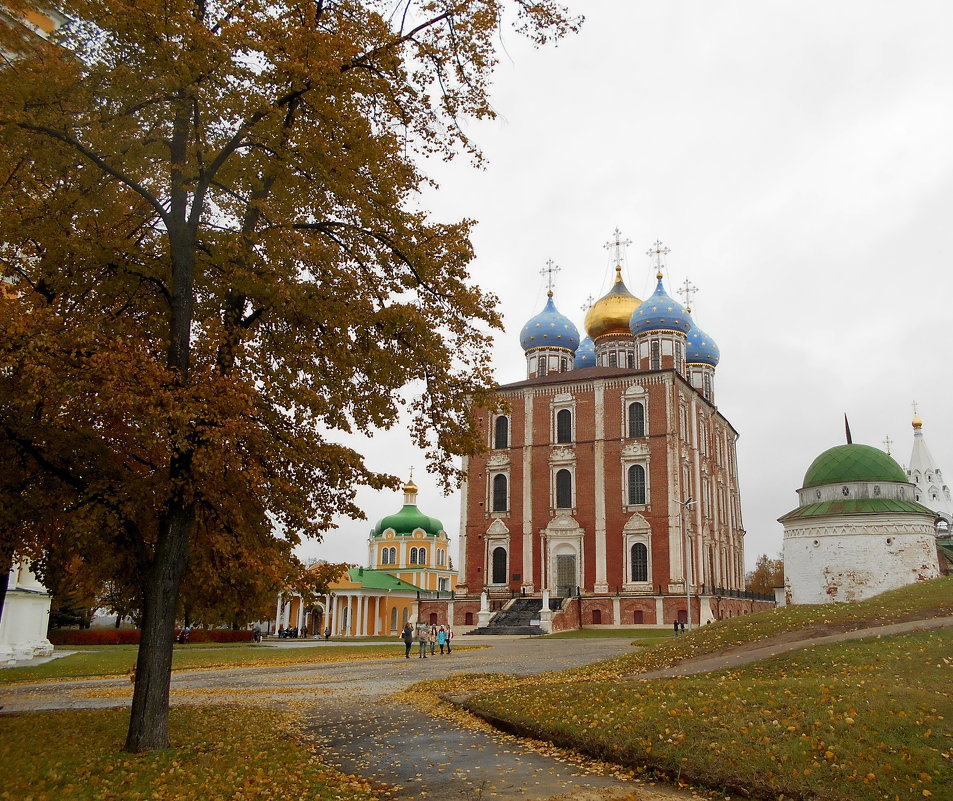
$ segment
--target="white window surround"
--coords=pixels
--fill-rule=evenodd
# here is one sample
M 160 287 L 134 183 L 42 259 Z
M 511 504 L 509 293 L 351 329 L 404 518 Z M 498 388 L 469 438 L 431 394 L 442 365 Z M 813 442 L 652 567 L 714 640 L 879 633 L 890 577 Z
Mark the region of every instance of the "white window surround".
M 624 578 L 623 589 L 630 591 L 647 589 L 652 587 L 653 574 L 652 567 L 652 553 L 650 531 L 641 532 L 625 533 L 623 539 Z M 640 543 L 645 544 L 647 553 L 647 580 L 643 582 L 636 582 L 632 580 L 632 562 L 631 558 L 633 546 Z
M 631 458 L 622 460 L 622 508 L 628 511 L 638 511 L 650 508 L 651 490 L 651 485 L 649 465 L 649 460 L 646 456 L 639 458 Z M 645 472 L 645 504 L 629 504 L 629 494 L 628 490 L 629 476 L 629 469 L 636 465 L 641 465 Z
M 575 471 L 575 464 L 555 464 L 551 466 L 550 483 L 550 489 L 551 511 L 553 515 L 558 511 L 567 512 L 571 514 L 575 514 L 577 491 Z M 556 475 L 561 470 L 566 470 L 570 473 L 571 487 L 571 507 L 556 507 L 556 500 L 557 489 L 556 482 Z
M 486 508 L 488 516 L 495 517 L 502 517 L 509 516 L 511 507 L 511 495 L 512 483 L 510 479 L 510 472 L 508 468 L 501 470 L 495 470 L 488 472 Z M 494 481 L 497 475 L 503 475 L 506 479 L 506 508 L 503 510 L 494 510 Z

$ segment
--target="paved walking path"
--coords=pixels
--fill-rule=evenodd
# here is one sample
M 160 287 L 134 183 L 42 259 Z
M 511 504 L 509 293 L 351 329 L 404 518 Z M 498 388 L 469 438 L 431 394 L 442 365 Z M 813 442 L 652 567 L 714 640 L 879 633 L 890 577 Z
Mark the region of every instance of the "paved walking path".
M 388 697 L 418 681 L 463 672 L 528 674 L 577 667 L 631 651 L 625 638 L 563 639 L 533 639 L 514 637 L 460 638 L 458 644 L 487 644 L 485 649 L 456 649 L 452 655 L 404 659 L 402 645 L 395 644 L 395 657 L 336 663 L 203 671 L 175 672 L 172 682 L 172 703 L 255 703 L 289 707 L 303 715 L 305 731 L 319 744 L 322 760 L 375 782 L 398 788 L 394 798 L 457 801 L 469 799 L 553 799 L 600 801 L 629 798 L 645 801 L 667 801 L 690 798 L 690 793 L 594 774 L 519 739 L 457 725 L 448 719 L 431 717 L 425 707 L 396 703 Z M 5 713 L 41 709 L 120 706 L 129 704 L 131 689 L 128 679 L 94 679 L 53 684 L 0 685 L 0 701 Z M 628 677 L 639 680 L 686 675 L 733 667 L 796 649 L 827 643 L 953 625 L 953 616 L 908 622 L 786 642 L 752 644 L 667 669 Z

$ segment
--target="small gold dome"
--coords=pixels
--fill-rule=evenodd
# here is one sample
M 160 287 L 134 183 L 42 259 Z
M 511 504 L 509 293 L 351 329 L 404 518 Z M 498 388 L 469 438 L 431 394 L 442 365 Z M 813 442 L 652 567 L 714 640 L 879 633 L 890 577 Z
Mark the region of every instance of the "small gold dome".
M 588 335 L 594 341 L 599 337 L 612 334 L 632 335 L 628 324 L 634 311 L 641 305 L 641 301 L 629 292 L 622 280 L 621 273 L 621 267 L 617 265 L 615 282 L 611 290 L 590 308 L 585 319 L 585 327 Z
M 918 430 L 922 428 L 922 421 L 918 414 L 915 413 L 912 424 L 914 430 Z

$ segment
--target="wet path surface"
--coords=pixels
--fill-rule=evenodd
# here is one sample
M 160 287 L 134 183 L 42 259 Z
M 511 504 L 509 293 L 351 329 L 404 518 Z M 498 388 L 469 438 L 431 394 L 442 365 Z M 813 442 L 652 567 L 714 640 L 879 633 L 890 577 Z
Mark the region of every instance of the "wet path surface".
M 574 799 L 661 798 L 655 790 L 611 777 L 589 774 L 548 747 L 429 715 L 425 706 L 393 701 L 389 697 L 420 680 L 438 678 L 461 672 L 529 674 L 580 666 L 631 651 L 626 638 L 603 638 L 572 640 L 495 637 L 461 640 L 452 655 L 403 659 L 403 646 L 395 646 L 395 657 L 347 662 L 174 673 L 172 683 L 172 703 L 256 703 L 290 708 L 302 715 L 304 732 L 318 745 L 322 760 L 343 770 L 393 788 L 390 798 L 457 801 L 461 799 L 542 799 L 560 795 Z M 0 687 L 0 701 L 6 713 L 39 709 L 120 706 L 130 704 L 131 684 L 125 678 Z M 458 647 L 472 643 L 489 647 L 468 650 Z M 671 792 L 663 797 L 689 797 Z

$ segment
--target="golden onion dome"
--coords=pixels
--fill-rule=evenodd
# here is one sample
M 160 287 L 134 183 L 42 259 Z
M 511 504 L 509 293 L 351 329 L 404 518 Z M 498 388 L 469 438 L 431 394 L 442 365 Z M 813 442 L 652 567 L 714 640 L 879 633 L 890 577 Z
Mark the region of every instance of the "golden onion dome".
M 912 421 L 912 426 L 914 430 L 920 430 L 922 427 L 922 420 L 916 412 Z
M 590 338 L 595 341 L 599 337 L 614 334 L 620 334 L 631 336 L 629 321 L 634 311 L 641 305 L 641 301 L 629 292 L 622 280 L 621 273 L 621 266 L 617 266 L 615 282 L 609 292 L 595 303 L 589 310 L 585 319 L 585 329 Z

